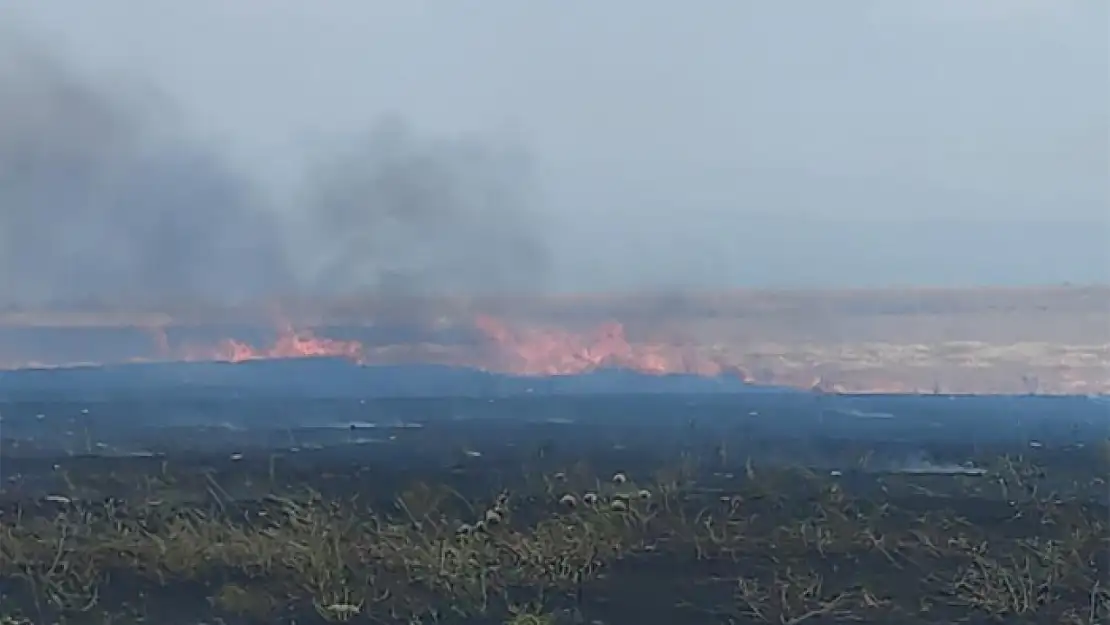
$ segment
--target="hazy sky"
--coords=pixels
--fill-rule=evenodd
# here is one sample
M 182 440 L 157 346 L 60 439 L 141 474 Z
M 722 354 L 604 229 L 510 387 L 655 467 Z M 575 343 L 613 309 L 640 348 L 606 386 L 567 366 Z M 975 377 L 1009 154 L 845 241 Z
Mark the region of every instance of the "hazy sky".
M 447 2 L 347 0 L 194 0 L 190 2 L 99 0 L 92 2 L 3 2 L 0 18 L 112 85 L 150 82 L 174 101 L 194 134 L 229 155 L 278 198 L 295 199 L 306 163 L 329 146 L 395 112 L 424 134 L 447 137 L 475 133 L 522 145 L 534 160 L 534 209 L 551 259 L 549 286 L 573 291 L 601 288 L 1110 282 L 1110 17 L 1105 0 L 980 0 L 785 2 L 727 0 L 570 2 L 502 0 Z

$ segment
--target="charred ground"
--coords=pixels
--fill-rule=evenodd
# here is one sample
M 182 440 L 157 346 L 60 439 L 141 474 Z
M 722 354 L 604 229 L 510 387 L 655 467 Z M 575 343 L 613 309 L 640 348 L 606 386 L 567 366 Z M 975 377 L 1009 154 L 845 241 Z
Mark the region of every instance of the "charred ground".
M 81 426 L 80 415 L 50 427 L 70 432 L 63 437 L 4 439 L 0 549 L 0 591 L 7 623 L 399 623 L 551 624 L 562 623 L 915 623 L 990 622 L 1094 625 L 1110 618 L 1110 530 L 1105 477 L 1110 471 L 1108 442 L 1070 431 L 1063 416 L 1053 435 L 1025 441 L 1028 429 L 990 438 L 987 423 L 963 436 L 894 436 L 871 427 L 871 437 L 848 437 L 832 428 L 800 438 L 758 426 L 764 407 L 725 425 L 694 405 L 664 426 L 634 427 L 638 415 L 614 413 L 611 419 L 571 423 L 552 414 L 488 420 L 470 418 L 486 400 L 444 404 L 460 417 L 432 423 L 353 424 L 345 428 L 163 428 L 127 442 L 130 450 Z M 621 404 L 634 412 L 660 401 Z

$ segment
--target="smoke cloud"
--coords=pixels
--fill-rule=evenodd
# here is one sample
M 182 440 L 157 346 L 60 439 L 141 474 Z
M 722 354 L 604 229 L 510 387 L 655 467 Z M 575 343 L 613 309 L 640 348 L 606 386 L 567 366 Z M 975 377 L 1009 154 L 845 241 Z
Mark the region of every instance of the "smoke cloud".
M 367 289 L 389 295 L 418 296 L 451 293 L 488 293 L 529 291 L 541 286 L 551 262 L 537 214 L 528 209 L 536 202 L 528 160 L 518 148 L 491 145 L 472 137 L 429 139 L 421 137 L 400 117 L 392 117 L 382 120 L 347 149 L 318 162 L 309 173 L 306 205 L 312 210 L 309 219 L 317 257 L 309 259 L 313 268 L 308 284 L 316 291 L 332 295 Z
M 252 295 L 282 286 L 287 272 L 274 222 L 262 209 L 248 184 L 216 156 L 173 135 L 170 112 L 105 84 L 95 84 L 58 59 L 22 40 L 6 41 L 0 48 L 0 272 L 6 287 L 0 297 L 6 305 L 81 304 L 116 302 L 147 303 L 171 298 Z
M 534 201 L 526 158 L 519 150 L 501 149 L 474 138 L 443 140 L 422 137 L 400 118 L 383 120 L 362 136 L 313 164 L 305 188 L 291 207 L 270 206 L 254 183 L 213 150 L 187 137 L 176 125 L 172 107 L 137 96 L 138 90 L 93 79 L 28 40 L 6 36 L 0 46 L 0 284 L 0 306 L 157 306 L 185 301 L 232 303 L 270 297 L 325 294 L 424 294 L 519 289 L 542 284 L 549 264 L 541 226 L 527 207 Z

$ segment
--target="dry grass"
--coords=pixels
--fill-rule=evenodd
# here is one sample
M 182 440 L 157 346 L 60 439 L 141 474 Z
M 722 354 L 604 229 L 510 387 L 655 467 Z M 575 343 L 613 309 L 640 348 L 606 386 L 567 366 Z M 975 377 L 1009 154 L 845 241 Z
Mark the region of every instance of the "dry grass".
M 166 616 L 194 610 L 226 623 L 325 622 L 394 623 L 509 623 L 515 625 L 573 623 L 597 612 L 614 622 L 765 623 L 869 622 L 946 623 L 975 616 L 1004 623 L 1044 622 L 1091 625 L 1110 619 L 1110 586 L 1106 583 L 1110 527 L 1106 506 L 1083 499 L 1103 486 L 1096 480 L 1065 493 L 1039 491 L 1046 470 L 1021 459 L 999 458 L 987 476 L 925 485 L 908 476 L 886 476 L 861 489 L 847 479 L 795 469 L 763 469 L 749 464 L 735 474 L 710 473 L 700 462 L 690 458 L 650 475 L 597 475 L 581 465 L 545 475 L 523 471 L 509 491 L 465 494 L 428 480 L 402 486 L 388 505 L 371 503 L 360 496 L 326 497 L 304 484 L 251 502 L 235 501 L 210 477 L 201 489 L 172 466 L 136 485 L 128 500 L 92 499 L 76 477 L 70 485 L 87 499 L 13 503 L 0 518 L 0 624 L 172 622 Z

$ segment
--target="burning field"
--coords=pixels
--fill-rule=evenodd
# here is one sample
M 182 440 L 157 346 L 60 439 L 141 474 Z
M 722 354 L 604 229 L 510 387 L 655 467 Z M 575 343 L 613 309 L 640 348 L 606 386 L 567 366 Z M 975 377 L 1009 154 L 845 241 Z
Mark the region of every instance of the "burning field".
M 653 375 L 676 373 L 735 377 L 752 384 L 785 386 L 831 392 L 896 393 L 1012 393 L 1085 394 L 1110 392 L 1110 328 L 1104 318 L 1110 307 L 1110 289 L 1061 288 L 1032 290 L 892 291 L 805 293 L 741 293 L 677 297 L 647 296 L 364 302 L 309 306 L 302 303 L 255 309 L 195 309 L 178 313 L 52 312 L 12 312 L 0 318 L 0 365 L 8 369 L 145 362 L 241 362 L 270 359 L 337 357 L 362 365 L 440 364 L 527 376 L 559 376 L 613 368 Z
M 689 245 L 652 249 L 653 258 L 617 250 L 597 261 L 620 271 L 598 283 L 594 261 L 583 261 L 580 222 L 565 223 L 571 207 L 551 204 L 542 155 L 511 137 L 431 132 L 401 113 L 376 115 L 310 154 L 290 155 L 290 188 L 271 188 L 257 172 L 243 171 L 233 154 L 191 133 L 170 98 L 136 98 L 130 85 L 107 80 L 38 39 L 5 32 L 0 54 L 0 226 L 0 369 L 169 361 L 243 361 L 336 356 L 364 365 L 429 363 L 532 376 L 569 375 L 616 367 L 649 374 L 681 373 L 738 378 L 750 383 L 837 392 L 908 393 L 1097 393 L 1110 391 L 1110 288 L 1063 288 L 785 292 L 732 291 L 551 296 L 561 288 L 753 283 L 787 279 L 770 268 L 741 279 L 728 264 L 657 277 L 658 266 L 681 265 L 700 252 Z M 847 283 L 874 282 L 877 274 L 843 276 Z M 613 188 L 618 203 L 635 206 L 633 198 Z M 585 224 L 595 234 L 624 225 Z M 445 293 L 487 294 L 479 297 L 435 297 Z M 267 301 L 265 306 L 210 304 Z M 698 192 L 683 185 L 677 198 Z M 797 259 L 813 253 L 798 244 Z

